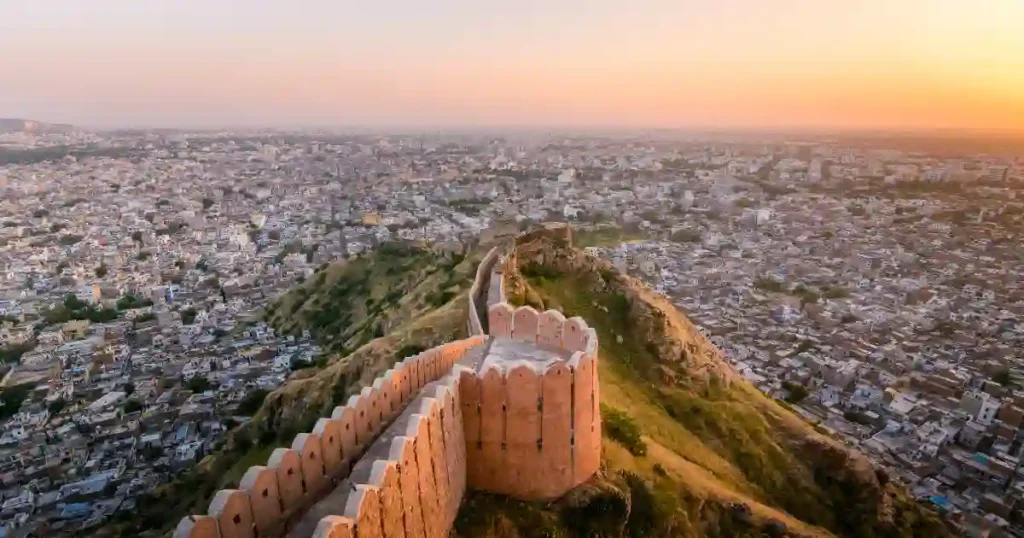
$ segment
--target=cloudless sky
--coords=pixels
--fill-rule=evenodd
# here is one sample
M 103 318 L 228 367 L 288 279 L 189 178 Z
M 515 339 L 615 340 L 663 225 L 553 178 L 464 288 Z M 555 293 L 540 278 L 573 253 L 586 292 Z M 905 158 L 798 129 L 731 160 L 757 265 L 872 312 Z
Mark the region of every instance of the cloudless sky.
M 957 128 L 1024 130 L 1024 0 L 69 0 L 0 0 L 0 117 L 20 117 L 93 126 L 354 125 L 444 126 L 448 125 L 559 126 Z

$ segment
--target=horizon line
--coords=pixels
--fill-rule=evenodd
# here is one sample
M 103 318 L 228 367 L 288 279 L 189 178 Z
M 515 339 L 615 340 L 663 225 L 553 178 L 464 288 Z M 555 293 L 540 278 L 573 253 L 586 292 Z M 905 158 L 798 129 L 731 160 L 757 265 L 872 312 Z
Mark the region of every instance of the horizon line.
M 645 132 L 663 132 L 705 134 L 867 134 L 876 135 L 909 134 L 997 136 L 1024 137 L 1024 129 L 1008 127 L 888 126 L 768 125 L 727 126 L 709 125 L 680 126 L 595 124 L 475 124 L 454 122 L 441 124 L 426 123 L 334 124 L 286 124 L 246 124 L 190 125 L 128 124 L 104 126 L 96 126 L 64 121 L 53 121 L 11 116 L 0 119 L 37 122 L 46 125 L 62 125 L 84 130 L 100 132 L 123 131 L 187 131 L 204 132 L 230 130 L 249 131 L 305 131 L 309 130 L 360 131 L 460 131 L 493 132 L 507 131 L 522 132 L 592 132 L 596 131 Z

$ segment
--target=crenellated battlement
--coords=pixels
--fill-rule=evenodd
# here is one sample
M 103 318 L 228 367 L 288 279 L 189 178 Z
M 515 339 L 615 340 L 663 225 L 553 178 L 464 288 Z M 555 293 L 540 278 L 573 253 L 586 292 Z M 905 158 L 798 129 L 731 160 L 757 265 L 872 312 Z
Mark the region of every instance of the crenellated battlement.
M 432 349 L 400 362 L 317 423 L 311 432 L 298 434 L 289 447 L 276 448 L 265 465 L 250 467 L 236 489 L 218 491 L 209 505 L 208 515 L 184 517 L 174 532 L 175 538 L 246 538 L 287 536 L 299 538 L 444 537 L 449 533 L 467 489 L 485 490 L 526 500 L 555 499 L 590 478 L 599 469 L 601 449 L 597 334 L 581 317 L 568 318 L 553 309 L 540 313 L 530 307 L 514 308 L 481 288 L 500 291 L 502 252 L 494 248 L 479 268 L 469 298 L 469 325 L 472 337 Z M 485 312 L 488 334 L 484 335 L 481 314 Z
M 265 465 L 251 467 L 242 477 L 238 489 L 220 490 L 213 498 L 205 515 L 189 516 L 179 521 L 174 537 L 213 538 L 239 538 L 261 536 L 282 536 L 315 503 L 348 478 L 358 465 L 362 457 L 390 423 L 420 398 L 423 387 L 451 371 L 452 367 L 470 351 L 483 345 L 488 340 L 483 336 L 476 336 L 431 349 L 401 361 L 342 406 L 336 407 L 331 416 L 319 419 L 312 432 L 297 434 L 290 447 L 275 448 Z
M 481 261 L 477 268 L 474 279 L 467 297 L 469 309 L 468 316 L 468 327 L 470 335 L 483 335 L 487 333 L 487 328 L 484 324 L 489 305 L 498 302 L 504 301 L 504 292 L 502 284 L 501 275 L 508 259 L 508 247 L 499 245 L 491 248 Z
M 459 377 L 449 375 L 427 386 L 371 449 L 380 459 L 366 458 L 358 463 L 349 481 L 339 486 L 340 495 L 321 504 L 335 506 L 318 506 L 298 525 L 292 535 L 321 537 L 392 536 L 445 536 L 453 523 L 465 491 L 465 444 L 462 434 L 460 410 L 457 404 Z M 320 515 L 321 511 L 341 508 L 339 515 Z

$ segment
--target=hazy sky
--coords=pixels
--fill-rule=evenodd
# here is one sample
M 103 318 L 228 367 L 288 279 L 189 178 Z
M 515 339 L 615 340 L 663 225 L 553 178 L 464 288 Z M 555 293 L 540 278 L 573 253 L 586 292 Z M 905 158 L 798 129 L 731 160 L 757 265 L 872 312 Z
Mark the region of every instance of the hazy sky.
M 334 125 L 473 125 L 727 127 L 764 126 L 922 127 L 1024 129 L 1024 0 L 121 0 L 0 0 L 0 115 L 99 126 Z

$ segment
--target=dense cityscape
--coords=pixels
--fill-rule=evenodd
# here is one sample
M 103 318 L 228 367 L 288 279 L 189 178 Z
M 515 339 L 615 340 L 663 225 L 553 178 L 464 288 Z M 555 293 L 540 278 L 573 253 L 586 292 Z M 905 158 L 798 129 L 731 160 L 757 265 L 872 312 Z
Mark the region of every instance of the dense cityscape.
M 250 418 L 267 393 L 323 354 L 313 337 L 279 336 L 262 320 L 261 308 L 330 262 L 348 259 L 396 240 L 448 251 L 467 251 L 483 237 L 553 220 L 573 223 L 579 243 L 672 299 L 721 348 L 737 372 L 821 429 L 866 453 L 942 513 L 973 514 L 1005 528 L 1024 487 L 1018 480 L 1024 408 L 1022 357 L 1024 346 L 1024 256 L 1018 246 L 1024 215 L 1024 157 L 1004 153 L 963 154 L 819 136 L 689 135 L 667 132 L 628 135 L 433 133 L 400 135 L 290 132 L 82 131 L 23 127 L 0 134 L 0 352 L 4 373 L 0 404 L 0 536 L 24 535 L 31 529 L 86 530 L 133 508 L 136 498 L 217 449 L 226 431 Z

